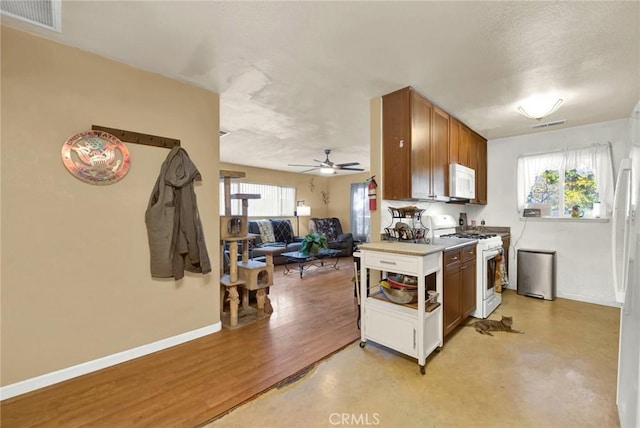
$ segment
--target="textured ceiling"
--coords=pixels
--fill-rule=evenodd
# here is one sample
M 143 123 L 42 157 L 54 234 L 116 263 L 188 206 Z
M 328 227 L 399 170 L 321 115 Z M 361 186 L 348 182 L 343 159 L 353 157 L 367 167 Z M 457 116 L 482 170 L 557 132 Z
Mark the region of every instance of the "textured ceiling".
M 220 93 L 221 97 L 221 128 L 232 133 L 220 141 L 221 161 L 295 172 L 305 168 L 287 167 L 288 163 L 307 163 L 324 158 L 324 148 L 332 149 L 331 160 L 337 163 L 357 161 L 369 168 L 369 102 L 373 98 L 409 85 L 489 139 L 538 132 L 530 128 L 535 122 L 516 113 L 520 100 L 539 93 L 553 93 L 566 101 L 548 120 L 567 119 L 567 123 L 553 129 L 628 117 L 640 97 L 640 2 L 321 2 L 63 1 L 61 34 L 2 17 L 3 23 L 47 38 Z

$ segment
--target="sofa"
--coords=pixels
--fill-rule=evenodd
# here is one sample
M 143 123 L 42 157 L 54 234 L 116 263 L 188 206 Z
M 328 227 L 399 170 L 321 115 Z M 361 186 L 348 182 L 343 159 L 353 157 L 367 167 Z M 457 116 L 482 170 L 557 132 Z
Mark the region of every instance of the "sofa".
M 290 220 L 286 219 L 264 219 L 260 220 L 248 220 L 248 232 L 256 236 L 251 242 L 250 258 L 261 260 L 266 256 L 265 248 L 274 249 L 278 249 L 273 254 L 274 265 L 279 265 L 284 264 L 286 259 L 281 253 L 299 251 L 301 247 L 302 238 L 299 238 L 294 235 L 292 226 Z
M 329 218 L 311 218 L 309 222 L 309 231 L 324 235 L 327 237 L 328 245 L 329 249 L 333 249 L 340 250 L 339 256 L 352 256 L 354 243 L 353 235 L 350 233 L 344 233 L 339 219 L 334 217 Z

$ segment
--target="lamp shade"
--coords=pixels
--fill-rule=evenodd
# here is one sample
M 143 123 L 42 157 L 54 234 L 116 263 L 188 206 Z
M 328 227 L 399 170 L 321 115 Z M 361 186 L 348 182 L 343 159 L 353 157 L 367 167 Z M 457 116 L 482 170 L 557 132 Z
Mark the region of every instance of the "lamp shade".
M 297 207 L 297 216 L 310 216 L 311 214 L 311 210 L 309 206 L 305 206 L 303 205 Z

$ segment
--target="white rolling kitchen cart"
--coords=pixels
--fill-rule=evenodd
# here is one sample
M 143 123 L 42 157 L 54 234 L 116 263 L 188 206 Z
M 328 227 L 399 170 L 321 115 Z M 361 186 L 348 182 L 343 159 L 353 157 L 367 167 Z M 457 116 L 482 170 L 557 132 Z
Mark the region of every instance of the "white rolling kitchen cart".
M 360 254 L 361 339 L 360 347 L 364 349 L 367 339 L 417 359 L 422 374 L 424 375 L 426 359 L 433 351 L 437 351 L 443 346 L 443 308 L 442 301 L 443 291 L 442 246 L 414 243 L 381 242 L 377 243 L 364 243 L 359 246 Z M 378 283 L 373 283 L 378 276 L 368 271 L 379 271 L 382 278 L 391 273 L 403 274 L 418 277 L 418 303 L 408 304 L 398 304 L 389 300 L 381 293 Z M 434 302 L 427 302 L 427 289 L 437 292 Z

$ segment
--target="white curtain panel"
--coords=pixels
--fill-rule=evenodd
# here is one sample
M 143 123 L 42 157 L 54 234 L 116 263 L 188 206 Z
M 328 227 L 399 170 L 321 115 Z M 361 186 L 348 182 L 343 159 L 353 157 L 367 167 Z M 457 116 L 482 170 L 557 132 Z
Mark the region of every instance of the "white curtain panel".
M 608 142 L 603 144 L 595 144 L 589 147 L 532 155 L 524 155 L 518 158 L 517 202 L 518 209 L 521 213 L 526 205 L 526 199 L 535 181 L 536 177 L 546 170 L 556 170 L 561 171 L 586 168 L 594 172 L 598 191 L 601 202 L 605 203 L 608 216 L 612 205 L 614 190 L 614 182 L 611 151 L 611 146 Z

